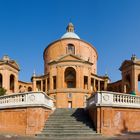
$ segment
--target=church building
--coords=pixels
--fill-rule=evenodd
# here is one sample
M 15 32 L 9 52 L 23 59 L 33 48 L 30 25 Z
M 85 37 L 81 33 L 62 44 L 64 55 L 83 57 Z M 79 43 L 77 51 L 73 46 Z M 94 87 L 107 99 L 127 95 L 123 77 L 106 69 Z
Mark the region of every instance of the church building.
M 45 49 L 43 54 L 44 62 L 44 75 L 36 76 L 36 74 L 34 73 L 29 84 L 18 79 L 19 67 L 15 60 L 11 60 L 8 56 L 4 56 L 0 63 L 0 86 L 5 88 L 7 90 L 7 94 L 11 94 L 17 92 L 38 91 L 42 91 L 54 99 L 55 106 L 58 108 L 73 108 L 84 107 L 86 104 L 86 99 L 94 92 L 102 90 L 107 90 L 108 76 L 97 76 L 97 66 L 98 54 L 95 47 L 89 43 L 81 39 L 74 31 L 74 27 L 72 23 L 69 23 L 66 29 L 66 33 L 59 39 L 49 44 Z
M 106 90 L 117 92 L 125 93 L 129 93 L 133 91 L 138 94 L 139 92 L 138 88 L 138 84 L 140 80 L 140 61 L 133 54 L 131 60 L 125 60 L 122 64 L 120 68 L 122 75 L 122 79 L 118 81 L 113 83 L 109 83 L 109 79 L 107 75 L 101 76 L 97 75 L 97 68 L 98 54 L 96 48 L 91 44 L 81 39 L 74 31 L 74 25 L 70 22 L 66 28 L 66 33 L 59 39 L 55 41 L 50 43 L 44 50 L 43 54 L 44 62 L 44 74 L 39 76 L 34 73 L 31 78 L 31 82 L 27 83 L 19 80 L 18 76 L 20 69 L 18 65 L 15 60 L 11 60 L 8 56 L 4 56 L 0 61 L 0 87 L 7 89 L 7 94 L 27 92 L 30 91 L 38 92 L 36 91 L 42 91 L 54 99 L 54 103 L 56 108 L 81 108 L 86 106 L 86 99 L 98 91 L 108 91 Z

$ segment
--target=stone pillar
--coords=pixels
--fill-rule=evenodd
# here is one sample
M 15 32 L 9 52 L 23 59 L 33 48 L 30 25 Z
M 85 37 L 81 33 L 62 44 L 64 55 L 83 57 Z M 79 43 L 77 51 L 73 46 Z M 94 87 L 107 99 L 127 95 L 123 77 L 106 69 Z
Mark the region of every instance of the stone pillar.
M 93 82 L 93 89 L 95 93 L 97 91 L 96 86 L 96 79 L 94 79 Z
M 3 81 L 2 85 L 3 83 L 3 89 L 4 87 L 7 91 L 7 93 L 10 93 L 10 74 L 6 71 L 2 71 L 4 72 L 1 72 L 3 80 L 2 83 Z
M 84 80 L 83 71 L 83 67 L 81 65 L 80 70 L 80 88 L 82 88 L 83 90 L 84 86 Z
M 46 94 L 47 92 L 48 86 L 47 88 L 48 81 L 46 77 L 45 82 L 45 90 Z
M 88 90 L 92 91 L 91 90 L 91 69 L 89 68 L 88 81 Z
M 56 85 L 58 89 L 61 88 L 61 70 L 59 66 L 57 66 L 57 72 Z
M 108 81 L 109 80 L 105 79 L 104 84 L 104 89 L 106 92 L 107 89 L 107 85 Z
M 32 81 L 33 87 L 33 91 L 36 91 L 36 81 L 34 77 L 33 78 L 33 83 Z
M 41 91 L 43 91 L 43 80 L 41 80 Z
M 126 84 L 124 84 L 123 90 L 124 88 L 124 93 L 126 93 Z
M 50 65 L 50 72 L 49 76 L 50 82 L 50 90 L 54 89 L 53 88 L 53 82 L 52 71 L 52 67 Z
M 64 72 L 64 67 L 60 67 L 61 71 L 61 78 L 59 82 L 61 81 L 61 87 L 59 88 L 64 88 L 64 84 L 65 80 L 63 79 L 65 79 L 64 75 L 65 71 Z
M 14 92 L 17 93 L 19 89 L 18 80 L 18 76 L 15 76 L 14 83 Z
M 100 91 L 100 80 L 98 80 L 98 91 Z
M 76 71 L 76 88 L 80 88 L 80 68 L 81 67 L 77 66 Z

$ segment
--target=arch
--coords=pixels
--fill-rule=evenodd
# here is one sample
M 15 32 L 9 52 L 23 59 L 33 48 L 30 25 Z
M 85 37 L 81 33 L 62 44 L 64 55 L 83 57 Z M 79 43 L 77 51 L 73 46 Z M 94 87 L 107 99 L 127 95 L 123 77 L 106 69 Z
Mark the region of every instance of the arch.
M 129 74 L 128 73 L 125 77 L 124 92 L 127 93 L 131 92 L 131 79 Z
M 10 91 L 13 92 L 15 91 L 15 77 L 12 73 L 10 76 Z
M 72 44 L 68 44 L 67 49 L 67 53 L 75 54 L 75 46 Z
M 74 68 L 70 67 L 68 67 L 67 69 L 66 67 L 65 74 L 65 79 L 66 87 L 69 88 L 76 88 L 76 72 Z
M 32 88 L 30 87 L 28 87 L 28 91 L 32 91 Z
M 3 77 L 1 73 L 0 74 L 0 88 L 4 87 L 3 86 Z

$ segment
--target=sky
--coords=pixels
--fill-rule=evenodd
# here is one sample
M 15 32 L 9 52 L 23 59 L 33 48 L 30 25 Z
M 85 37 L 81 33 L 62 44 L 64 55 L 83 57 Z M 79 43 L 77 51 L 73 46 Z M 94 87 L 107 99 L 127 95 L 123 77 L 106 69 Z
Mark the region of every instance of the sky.
M 34 70 L 35 70 L 37 75 L 42 75 L 44 71 L 43 52 L 47 45 L 56 40 L 61 38 L 61 37 L 66 31 L 66 27 L 71 20 L 75 27 L 75 31 L 81 39 L 92 44 L 97 50 L 98 54 L 98 75 L 105 75 L 106 72 L 110 78 L 112 82 L 121 79 L 121 72 L 118 70 L 122 62 L 127 59 L 131 59 L 132 54 L 136 54 L 137 57 L 140 58 L 140 0 L 0 0 L 0 59 L 4 55 L 8 55 L 12 59 L 16 60 L 20 67 L 19 79 L 24 81 L 29 82 Z

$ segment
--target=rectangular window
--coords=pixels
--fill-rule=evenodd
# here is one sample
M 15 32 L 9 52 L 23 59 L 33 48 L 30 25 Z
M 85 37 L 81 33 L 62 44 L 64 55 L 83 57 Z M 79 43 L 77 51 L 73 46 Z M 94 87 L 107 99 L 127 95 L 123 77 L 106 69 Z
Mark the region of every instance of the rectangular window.
M 56 76 L 53 76 L 53 89 L 56 89 Z

